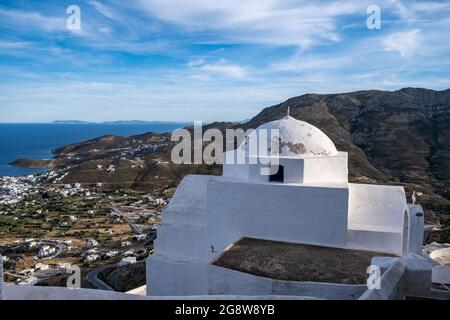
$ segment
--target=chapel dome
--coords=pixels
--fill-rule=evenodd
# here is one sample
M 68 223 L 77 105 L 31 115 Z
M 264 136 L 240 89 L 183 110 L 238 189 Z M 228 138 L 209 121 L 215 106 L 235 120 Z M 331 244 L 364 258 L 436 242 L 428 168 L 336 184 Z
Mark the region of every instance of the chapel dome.
M 334 144 L 330 138 L 318 128 L 306 122 L 298 120 L 290 116 L 286 116 L 281 119 L 266 123 L 258 127 L 255 131 L 258 137 L 261 137 L 259 133 L 262 128 L 267 132 L 267 140 L 268 154 L 271 154 L 271 129 L 277 129 L 279 133 L 279 155 L 287 157 L 309 157 L 332 156 L 337 155 L 338 152 Z M 249 148 L 246 148 L 247 153 L 253 154 L 253 152 L 248 152 Z M 248 138 L 242 143 L 248 143 Z

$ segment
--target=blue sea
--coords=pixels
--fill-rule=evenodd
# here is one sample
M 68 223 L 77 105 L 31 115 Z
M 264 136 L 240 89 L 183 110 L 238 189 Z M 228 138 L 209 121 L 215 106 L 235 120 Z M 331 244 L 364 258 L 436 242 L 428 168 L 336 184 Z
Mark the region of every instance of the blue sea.
M 44 171 L 44 169 L 25 168 L 21 168 L 9 165 L 13 161 L 20 158 L 45 159 L 52 159 L 52 150 L 58 147 L 91 139 L 104 135 L 110 134 L 124 136 L 128 136 L 152 132 L 161 133 L 170 131 L 190 125 L 187 123 L 150 123 L 148 124 L 0 124 L 0 176 L 16 176 L 32 174 Z

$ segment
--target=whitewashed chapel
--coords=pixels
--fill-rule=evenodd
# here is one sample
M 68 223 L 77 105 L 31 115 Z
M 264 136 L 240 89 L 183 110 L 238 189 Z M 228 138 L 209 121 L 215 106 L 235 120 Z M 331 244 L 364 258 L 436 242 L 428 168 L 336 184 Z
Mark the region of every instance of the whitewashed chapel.
M 354 298 L 366 290 L 367 268 L 375 256 L 389 256 L 386 261 L 394 261 L 396 257 L 405 257 L 412 253 L 421 254 L 424 228 L 423 212 L 420 206 L 407 204 L 403 187 L 393 186 L 348 183 L 348 154 L 337 150 L 333 142 L 319 129 L 303 121 L 297 120 L 289 116 L 264 124 L 255 130 L 276 129 L 279 133 L 278 171 L 271 175 L 261 175 L 261 168 L 264 164 L 248 161 L 244 164 L 225 164 L 222 176 L 190 175 L 184 178 L 163 214 L 163 223 L 159 226 L 155 254 L 147 259 L 147 288 L 150 295 L 173 295 L 248 294 L 256 295 L 275 294 L 306 295 L 328 298 Z M 332 264 L 345 272 L 330 279 L 323 278 L 319 272 L 328 273 L 334 268 Z M 306 265 L 324 258 L 324 254 L 331 259 L 316 266 L 317 272 L 312 272 Z M 344 292 L 334 289 L 324 294 L 321 284 L 335 288 L 352 287 Z M 246 158 L 258 157 L 242 144 Z M 355 271 L 349 260 L 357 264 Z
M 348 183 L 347 153 L 337 151 L 332 141 L 322 131 L 307 123 L 288 116 L 261 126 L 254 132 L 273 129 L 278 132 L 277 156 L 273 156 L 273 150 L 265 150 L 265 159 L 254 153 L 246 138 L 240 148 L 227 154 L 222 176 L 186 176 L 163 214 L 163 222 L 158 229 L 155 253 L 147 259 L 147 288 L 140 288 L 124 293 L 101 290 L 30 286 L 3 284 L 1 256 L 0 261 L 0 299 L 84 300 L 95 299 L 167 299 L 193 295 L 195 299 L 233 298 L 238 299 L 282 299 L 288 296 L 293 299 L 402 299 L 408 297 L 450 299 L 449 291 L 432 288 L 432 263 L 429 257 L 421 256 L 424 225 L 423 211 L 419 205 L 406 204 L 404 188 L 395 186 L 368 185 Z M 228 161 L 241 152 L 247 161 L 237 165 Z M 260 175 L 270 164 L 278 164 L 278 170 L 271 171 L 269 175 Z

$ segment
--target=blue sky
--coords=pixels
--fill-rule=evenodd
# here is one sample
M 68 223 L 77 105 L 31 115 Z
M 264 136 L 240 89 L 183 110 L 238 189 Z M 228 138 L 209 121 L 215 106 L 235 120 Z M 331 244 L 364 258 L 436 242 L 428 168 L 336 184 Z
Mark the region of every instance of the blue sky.
M 334 93 L 370 89 L 395 90 L 404 87 L 423 87 L 440 90 L 450 88 L 450 1 L 373 1 L 355 0 L 331 1 L 245 0 L 203 1 L 199 0 L 61 1 L 1 0 L 0 5 L 0 122 L 44 122 L 59 119 L 74 119 L 96 121 L 127 119 L 189 121 L 241 120 L 252 117 L 263 108 L 304 93 Z M 369 30 L 366 25 L 368 5 L 377 4 L 381 10 L 381 30 Z M 66 25 L 68 5 L 78 5 L 81 10 L 81 30 L 69 30 Z

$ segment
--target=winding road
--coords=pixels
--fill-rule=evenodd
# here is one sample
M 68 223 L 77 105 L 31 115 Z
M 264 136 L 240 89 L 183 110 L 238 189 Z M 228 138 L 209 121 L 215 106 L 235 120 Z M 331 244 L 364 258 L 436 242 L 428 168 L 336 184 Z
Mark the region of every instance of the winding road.
M 66 245 L 56 241 L 50 240 L 42 240 L 41 243 L 44 243 L 48 245 L 54 246 L 57 248 L 57 252 L 53 255 L 46 257 L 42 258 L 42 260 L 47 260 L 57 258 L 61 255 L 66 251 L 67 247 Z
M 115 291 L 116 290 L 102 280 L 98 278 L 98 274 L 104 270 L 111 267 L 115 267 L 118 265 L 116 264 L 108 264 L 93 270 L 86 275 L 86 280 L 98 289 L 103 290 Z
M 142 234 L 142 231 L 140 227 L 138 226 L 130 219 L 117 208 L 115 207 L 112 208 L 113 213 L 124 219 L 130 226 L 133 231 L 138 235 Z

